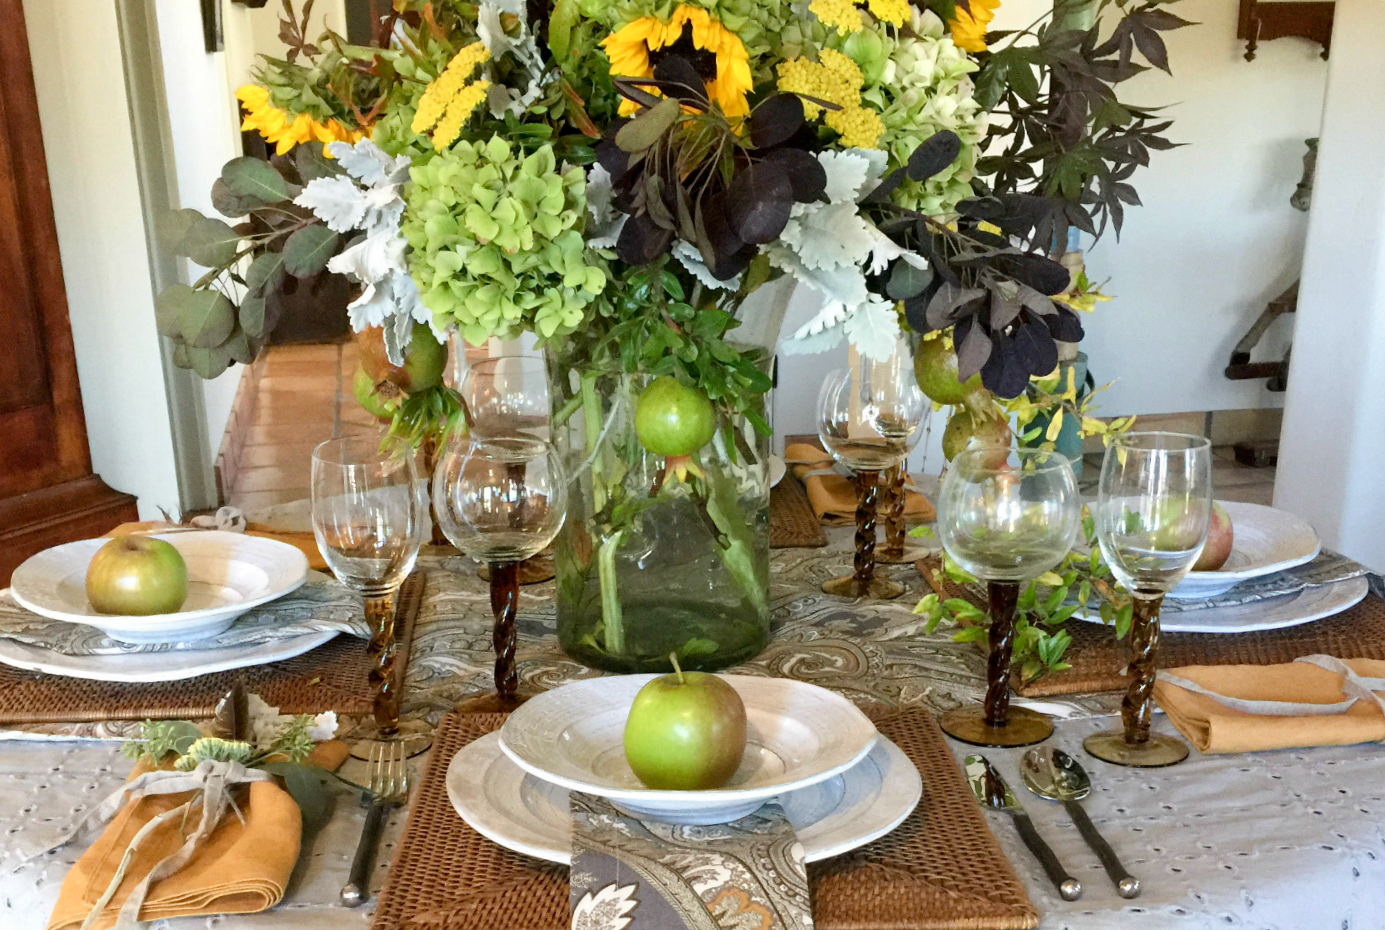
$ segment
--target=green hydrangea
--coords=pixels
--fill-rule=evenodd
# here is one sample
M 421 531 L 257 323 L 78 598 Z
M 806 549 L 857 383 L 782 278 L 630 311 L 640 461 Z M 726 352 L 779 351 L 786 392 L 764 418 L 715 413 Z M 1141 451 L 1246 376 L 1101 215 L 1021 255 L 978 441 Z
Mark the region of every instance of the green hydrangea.
M 601 256 L 586 248 L 582 232 L 585 213 L 585 175 L 579 166 L 559 172 L 551 145 L 525 156 L 497 135 L 484 143 L 461 142 L 412 170 L 402 230 L 411 248 L 408 266 L 426 304 L 441 329 L 455 322 L 466 340 L 476 345 L 493 336 L 510 339 L 526 328 L 546 338 L 575 331 L 608 281 Z
M 861 98 L 880 112 L 884 130 L 878 144 L 888 152 L 890 167 L 901 166 L 920 143 L 942 129 L 954 131 L 964 145 L 953 165 L 922 183 L 905 180 L 891 198 L 900 205 L 932 215 L 947 213 L 972 193 L 970 185 L 980 144 L 987 130 L 987 115 L 974 97 L 971 76 L 980 67 L 967 53 L 954 45 L 942 21 L 935 14 L 915 9 L 910 36 L 898 37 L 889 30 L 867 29 L 830 41 L 860 66 L 866 83 Z

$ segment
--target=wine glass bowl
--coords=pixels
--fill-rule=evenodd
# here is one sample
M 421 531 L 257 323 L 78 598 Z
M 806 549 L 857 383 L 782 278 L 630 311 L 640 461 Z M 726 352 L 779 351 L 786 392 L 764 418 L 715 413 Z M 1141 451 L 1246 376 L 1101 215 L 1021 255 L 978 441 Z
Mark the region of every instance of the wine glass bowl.
M 411 453 L 383 451 L 374 437 L 347 437 L 324 441 L 313 450 L 311 473 L 312 517 L 315 540 L 329 567 L 340 582 L 364 595 L 366 616 L 371 635 L 368 651 L 375 661 L 370 677 L 376 688 L 374 715 L 379 737 L 394 738 L 399 730 L 399 683 L 395 668 L 394 610 L 397 591 L 414 566 L 422 542 L 430 530 L 426 497 Z
M 495 619 L 493 638 L 496 653 L 495 682 L 501 702 L 515 701 L 518 681 L 515 659 L 517 640 L 515 629 L 519 584 L 518 563 L 537 554 L 555 540 L 566 513 L 567 484 L 558 453 L 548 442 L 530 435 L 517 435 L 477 436 L 453 443 L 439 461 L 433 480 L 433 500 L 439 523 L 449 540 L 466 554 L 488 563 L 491 601 Z
M 527 435 L 546 440 L 550 439 L 551 402 L 545 361 L 541 357 L 512 355 L 491 357 L 472 362 L 463 378 L 460 390 L 468 411 L 470 432 L 477 437 L 500 437 L 516 435 Z
M 1080 503 L 1074 475 L 1069 461 L 1059 453 L 1039 450 L 997 450 L 990 446 L 963 451 L 954 459 L 942 483 L 938 504 L 938 532 L 943 546 L 955 562 L 973 576 L 986 581 L 1019 582 L 1034 578 L 1059 565 L 1072 547 L 1080 524 Z
M 964 571 L 987 582 L 991 624 L 988 632 L 987 689 L 983 707 L 962 706 L 945 714 L 940 722 L 945 732 L 962 741 L 983 746 L 1020 746 L 1039 742 L 1052 733 L 1052 724 L 1043 714 L 1009 705 L 1010 666 L 1016 635 L 1015 617 L 1021 584 L 1057 567 L 1072 548 L 1080 525 L 1080 499 L 1073 470 L 1064 455 L 1042 449 L 1013 449 L 997 446 L 978 446 L 963 451 L 954 458 L 942 483 L 938 501 L 938 533 L 945 551 Z
M 1138 767 L 1167 766 L 1182 761 L 1189 753 L 1187 745 L 1175 737 L 1150 733 L 1159 638 L 1159 610 L 1164 596 L 1184 578 L 1200 554 L 1208 533 L 1212 509 L 1211 444 L 1205 437 L 1159 432 L 1137 432 L 1115 437 L 1107 450 L 1101 473 L 1097 503 L 1092 508 L 1099 548 L 1115 579 L 1132 594 L 1130 685 L 1122 703 L 1122 729 L 1090 735 L 1083 743 L 1089 753 L 1108 762 Z
M 891 579 L 875 577 L 875 538 L 882 472 L 903 464 L 918 429 L 930 407 L 916 383 L 906 340 L 900 340 L 892 357 L 882 362 L 862 355 L 852 368 L 830 371 L 819 392 L 818 433 L 824 449 L 855 474 L 857 498 L 855 551 L 852 574 L 831 579 L 822 585 L 823 592 L 838 596 L 888 599 L 902 595 L 904 587 Z

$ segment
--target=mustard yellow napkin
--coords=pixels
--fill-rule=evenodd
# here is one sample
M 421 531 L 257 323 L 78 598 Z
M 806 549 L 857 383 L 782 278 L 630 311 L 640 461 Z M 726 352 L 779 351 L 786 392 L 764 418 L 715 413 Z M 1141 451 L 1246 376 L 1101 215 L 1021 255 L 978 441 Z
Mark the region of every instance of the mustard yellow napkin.
M 1339 660 L 1329 656 L 1310 656 L 1288 664 L 1264 666 L 1239 665 L 1182 667 L 1162 671 L 1153 689 L 1156 700 L 1178 730 L 1203 753 L 1228 753 L 1300 747 L 1342 745 L 1385 740 L 1385 712 L 1379 698 L 1385 690 L 1385 661 L 1362 659 Z
M 803 481 L 810 504 L 821 523 L 836 525 L 854 522 L 857 502 L 855 485 L 851 479 L 835 473 L 816 475 L 810 472 L 831 467 L 833 460 L 829 454 L 811 445 L 799 443 L 786 446 L 785 458 L 797 477 Z M 910 524 L 930 522 L 937 517 L 933 506 L 921 495 L 911 490 L 906 492 L 905 519 Z
M 239 806 L 244 822 L 231 810 L 182 869 L 152 885 L 139 916 L 145 921 L 186 916 L 252 913 L 272 908 L 281 900 L 298 857 L 301 837 L 301 813 L 289 794 L 272 782 L 252 782 Z M 150 820 L 187 802 L 189 793 L 145 797 L 125 805 L 66 875 L 47 930 L 79 928 L 105 892 L 133 838 Z M 124 880 L 93 926 L 93 930 L 107 930 L 116 924 L 118 913 L 133 888 L 149 874 L 151 867 L 181 848 L 187 827 L 177 815 L 149 833 L 126 868 Z M 339 767 L 349 753 L 344 743 L 333 741 L 321 744 L 308 761 L 330 770 Z M 132 779 L 150 769 L 142 764 L 131 775 Z

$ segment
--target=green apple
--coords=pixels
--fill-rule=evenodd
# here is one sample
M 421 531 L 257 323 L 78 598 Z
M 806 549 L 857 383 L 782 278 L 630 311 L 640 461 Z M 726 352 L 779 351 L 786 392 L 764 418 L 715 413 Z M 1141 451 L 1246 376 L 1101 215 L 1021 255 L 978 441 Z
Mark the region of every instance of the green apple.
M 746 715 L 742 699 L 728 683 L 713 674 L 681 671 L 675 656 L 671 656 L 676 672 L 650 681 L 636 695 L 624 729 L 624 750 L 627 761 L 640 781 L 649 788 L 667 790 L 708 790 L 724 786 L 738 770 L 746 745 Z
M 635 426 L 637 438 L 646 449 L 658 455 L 680 456 L 692 454 L 712 440 L 716 426 L 716 413 L 705 392 L 684 384 L 671 376 L 661 376 L 653 381 L 642 391 L 636 405 Z
M 85 582 L 87 598 L 93 608 L 100 613 L 120 615 L 151 615 L 177 612 L 186 600 L 188 589 L 188 572 L 183 558 L 177 549 L 166 541 L 146 536 L 129 535 L 114 538 L 99 549 L 88 566 Z

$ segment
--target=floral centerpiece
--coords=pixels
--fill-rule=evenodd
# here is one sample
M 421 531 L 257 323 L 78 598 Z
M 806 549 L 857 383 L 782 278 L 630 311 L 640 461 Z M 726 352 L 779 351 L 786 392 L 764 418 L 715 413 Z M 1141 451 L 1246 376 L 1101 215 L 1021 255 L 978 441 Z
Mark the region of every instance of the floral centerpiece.
M 356 283 L 352 327 L 377 330 L 390 364 L 407 368 L 412 347 L 457 332 L 470 343 L 533 332 L 550 357 L 554 440 L 566 457 L 576 493 L 558 547 L 558 615 L 563 646 L 587 663 L 620 669 L 661 668 L 673 651 L 690 667 L 718 667 L 758 653 L 768 633 L 767 419 L 764 404 L 787 284 L 812 290 L 823 309 L 779 344 L 782 351 L 816 351 L 847 340 L 864 356 L 887 358 L 908 329 L 942 338 L 964 384 L 976 373 L 990 397 L 1015 398 L 1057 368 L 1057 343 L 1082 337 L 1068 292 L 1071 275 L 1049 250 L 1059 225 L 1078 222 L 1063 198 L 1086 205 L 1087 177 L 1109 172 L 1100 153 L 1064 174 L 1054 191 L 992 190 L 979 177 L 995 103 L 1035 102 L 1038 75 L 1050 57 L 1085 53 L 1077 43 L 986 51 L 993 0 L 566 0 L 526 4 L 513 0 L 396 0 L 367 47 L 329 33 L 310 45 L 286 0 L 286 58 L 264 60 L 253 85 L 238 92 L 253 127 L 277 146 L 272 159 L 230 161 L 213 191 L 217 209 L 238 225 L 183 210 L 173 232 L 206 276 L 160 295 L 159 328 L 177 343 L 176 361 L 208 376 L 253 356 L 275 321 L 282 293 L 337 273 Z M 367 375 L 360 396 L 394 419 L 394 433 L 415 439 L 458 422 L 457 397 L 437 383 L 401 392 L 399 380 Z M 1124 145 L 1140 113 L 1101 117 Z M 1141 51 L 1159 25 L 1136 19 Z M 1122 39 L 1100 55 L 1129 63 Z M 1156 4 L 1120 11 L 1123 24 Z M 1030 151 L 1021 143 L 1000 174 Z M 1129 201 L 1118 171 L 1114 196 Z

